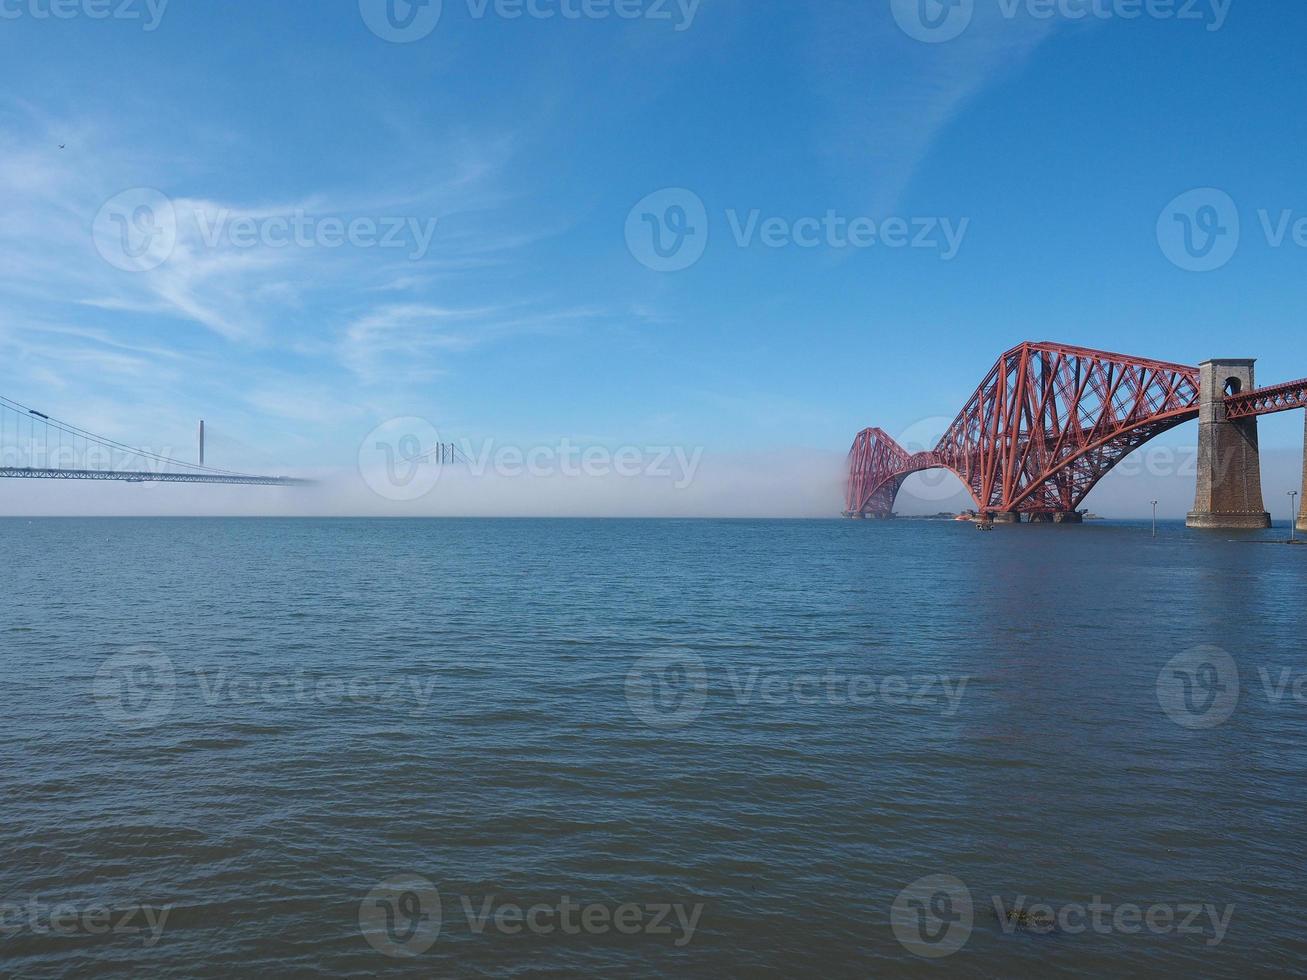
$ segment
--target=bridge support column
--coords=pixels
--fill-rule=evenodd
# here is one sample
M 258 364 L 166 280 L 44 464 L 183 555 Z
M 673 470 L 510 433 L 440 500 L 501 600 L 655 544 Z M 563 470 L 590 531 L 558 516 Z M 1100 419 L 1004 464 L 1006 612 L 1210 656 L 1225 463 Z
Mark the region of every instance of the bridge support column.
M 1021 522 L 1021 514 L 1018 512 L 994 512 L 989 515 L 992 521 L 996 524 L 1016 524 Z
M 1194 509 L 1188 516 L 1187 525 L 1192 528 L 1217 529 L 1258 529 L 1271 527 L 1271 518 L 1264 505 L 1260 473 L 1260 458 L 1256 417 L 1236 420 L 1226 419 L 1225 395 L 1255 389 L 1254 359 L 1214 359 L 1201 364 L 1200 420 L 1197 490 Z
M 1029 518 L 1030 523 L 1075 524 L 1083 524 L 1083 515 L 1075 510 L 1068 512 L 1044 512 L 1030 513 Z
M 1304 439 L 1304 462 L 1302 496 L 1299 498 L 1302 502 L 1302 508 L 1298 517 L 1297 526 L 1298 530 L 1307 531 L 1307 411 L 1304 415 L 1305 426 Z

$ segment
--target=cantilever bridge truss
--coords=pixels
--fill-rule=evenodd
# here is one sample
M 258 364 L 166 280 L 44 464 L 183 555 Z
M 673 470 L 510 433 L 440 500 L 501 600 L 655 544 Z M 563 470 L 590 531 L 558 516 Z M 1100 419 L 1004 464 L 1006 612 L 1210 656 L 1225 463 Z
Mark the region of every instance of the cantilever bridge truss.
M 1199 368 L 1056 344 L 1027 342 L 1002 355 L 933 450 L 911 454 L 880 428 L 869 428 L 858 434 L 851 451 L 846 503 L 849 514 L 889 516 L 902 483 L 913 473 L 938 468 L 950 470 L 964 482 L 981 513 L 1011 512 L 1029 514 L 1069 513 L 1078 509 L 1095 485 L 1124 457 L 1150 439 L 1199 415 Z

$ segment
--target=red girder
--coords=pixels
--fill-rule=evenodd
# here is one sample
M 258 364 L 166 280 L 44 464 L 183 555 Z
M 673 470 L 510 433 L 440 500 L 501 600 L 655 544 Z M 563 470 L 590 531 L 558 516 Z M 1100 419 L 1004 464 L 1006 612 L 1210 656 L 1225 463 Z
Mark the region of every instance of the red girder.
M 1094 486 L 1127 454 L 1161 433 L 1199 415 L 1199 372 L 1197 368 L 1058 344 L 1026 342 L 1002 355 L 932 452 L 910 455 L 880 428 L 860 432 L 851 450 L 846 505 L 850 514 L 891 514 L 895 497 L 907 476 L 922 469 L 947 468 L 956 474 L 968 488 L 980 512 L 1066 513 L 1078 509 Z
M 1235 419 L 1258 416 L 1307 407 L 1307 379 L 1284 384 L 1256 389 L 1251 391 L 1231 396 L 1225 399 L 1228 418 Z

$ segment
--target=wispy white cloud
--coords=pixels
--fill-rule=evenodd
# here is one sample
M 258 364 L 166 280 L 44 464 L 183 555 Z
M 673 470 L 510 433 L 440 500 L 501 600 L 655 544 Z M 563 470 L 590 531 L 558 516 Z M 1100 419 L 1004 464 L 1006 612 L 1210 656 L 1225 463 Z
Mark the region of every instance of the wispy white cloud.
M 365 412 L 337 389 L 321 384 L 306 382 L 284 376 L 274 381 L 260 381 L 256 387 L 242 394 L 243 401 L 261 414 L 284 420 L 306 423 L 316 426 L 328 426 L 360 418 Z
M 813 135 L 823 149 L 835 178 L 873 214 L 891 213 L 929 151 L 960 110 L 984 90 L 1018 68 L 1058 29 L 1054 20 L 1004 17 L 1001 4 L 976 3 L 970 25 L 960 36 L 936 45 L 910 37 L 896 25 L 888 2 L 867 3 L 862 0 L 830 0 L 810 7 L 812 31 L 807 65 L 814 89 L 827 107 L 818 117 Z
M 51 120 L 30 106 L 11 100 L 0 106 L 0 208 L 8 218 L 0 228 L 0 293 L 33 304 L 78 304 L 106 312 L 166 317 L 236 343 L 260 346 L 288 341 L 292 323 L 283 313 L 302 309 L 309 300 L 350 290 L 364 296 L 371 290 L 405 290 L 419 295 L 439 278 L 487 268 L 501 254 L 520 247 L 533 236 L 497 231 L 476 216 L 491 214 L 504 195 L 494 184 L 513 147 L 512 139 L 456 137 L 448 153 L 424 152 L 425 170 L 378 175 L 368 185 L 384 189 L 379 193 L 329 189 L 288 200 L 224 200 L 202 192 L 204 180 L 190 167 L 175 167 L 173 159 L 146 161 L 125 127 Z M 150 230 L 175 227 L 175 242 L 139 271 L 125 271 L 106 260 L 92 233 L 103 206 L 125 191 L 155 187 L 169 192 L 162 209 L 150 204 Z M 330 238 L 332 227 L 375 227 L 370 240 Z M 286 239 L 286 224 L 307 219 L 319 237 Z M 419 248 L 392 247 L 387 239 L 398 228 Z M 130 212 L 120 218 L 124 246 L 133 244 Z M 441 237 L 441 222 L 462 216 L 448 236 Z M 200 193 L 176 193 L 193 185 Z M 123 208 L 138 207 L 128 195 Z M 430 160 L 440 161 L 433 176 Z
M 389 305 L 372 310 L 348 324 L 343 333 L 339 349 L 341 363 L 367 384 L 405 382 L 429 379 L 445 372 L 441 357 L 518 336 L 564 333 L 605 315 L 603 310 L 592 308 L 545 309 L 535 304 L 463 308 L 413 303 Z

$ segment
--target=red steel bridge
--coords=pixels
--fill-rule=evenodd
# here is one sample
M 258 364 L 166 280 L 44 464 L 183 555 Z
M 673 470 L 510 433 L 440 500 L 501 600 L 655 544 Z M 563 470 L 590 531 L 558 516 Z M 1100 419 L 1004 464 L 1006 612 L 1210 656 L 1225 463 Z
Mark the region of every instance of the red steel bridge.
M 92 433 L 0 396 L 0 478 L 88 480 L 139 483 L 151 482 L 275 486 L 307 485 L 313 481 L 285 477 L 253 475 L 198 465 L 127 445 Z
M 896 495 L 909 475 L 926 470 L 945 469 L 955 474 L 969 490 L 979 514 L 1031 520 L 1075 520 L 1087 495 L 1124 457 L 1153 438 L 1185 422 L 1199 418 L 1203 403 L 1203 375 L 1199 368 L 1047 342 L 1025 342 L 1000 356 L 933 450 L 911 454 L 879 427 L 859 432 L 850 451 L 845 514 L 854 517 L 892 517 Z M 1265 388 L 1243 388 L 1233 377 L 1219 395 L 1225 406 L 1221 423 L 1307 407 L 1307 380 Z

